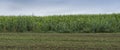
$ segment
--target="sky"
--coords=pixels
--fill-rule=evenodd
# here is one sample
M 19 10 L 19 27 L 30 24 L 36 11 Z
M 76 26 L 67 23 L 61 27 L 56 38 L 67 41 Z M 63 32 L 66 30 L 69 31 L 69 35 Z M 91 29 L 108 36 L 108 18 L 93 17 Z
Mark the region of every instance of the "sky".
M 39 16 L 50 15 L 57 15 L 72 14 L 97 14 L 112 13 L 120 13 L 120 0 L 0 0 L 0 15 L 35 15 Z

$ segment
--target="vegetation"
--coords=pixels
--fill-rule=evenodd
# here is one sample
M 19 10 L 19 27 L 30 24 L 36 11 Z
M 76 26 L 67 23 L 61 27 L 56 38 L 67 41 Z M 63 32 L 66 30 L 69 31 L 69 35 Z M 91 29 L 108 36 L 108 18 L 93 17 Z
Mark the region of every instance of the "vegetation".
M 52 32 L 56 33 L 54 32 L 61 33 L 93 33 L 100 32 L 98 33 L 103 32 L 120 32 L 120 14 L 100 14 L 98 15 L 65 15 L 61 16 L 63 15 L 57 16 L 47 16 L 43 17 L 33 16 L 0 16 L 0 32 L 31 32 L 46 33 L 54 33 Z
M 0 50 L 120 50 L 120 34 L 118 33 L 113 34 L 113 33 L 108 34 L 106 33 L 100 33 L 102 34 L 96 33 L 97 34 L 91 33 L 87 34 L 83 33 L 85 34 L 73 33 L 75 34 L 68 33 L 64 34 L 60 33 L 61 34 L 57 33 L 45 33 L 47 34 L 43 33 L 45 34 L 39 33 L 0 33 Z
M 97 15 L 69 15 L 51 16 L 40 17 L 38 16 L 0 16 L 0 50 L 120 50 L 120 34 L 115 32 L 120 32 L 120 14 L 101 14 Z M 30 33 L 25 33 L 28 32 Z M 10 33 L 7 33 L 8 32 Z M 79 34 L 80 33 L 82 34 Z

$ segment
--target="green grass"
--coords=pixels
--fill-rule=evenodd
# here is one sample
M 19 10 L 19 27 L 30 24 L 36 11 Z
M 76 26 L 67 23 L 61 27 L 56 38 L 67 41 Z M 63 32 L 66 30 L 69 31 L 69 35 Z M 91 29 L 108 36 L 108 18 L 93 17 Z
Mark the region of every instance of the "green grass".
M 111 34 L 107 33 L 85 33 L 81 34 L 77 33 L 0 33 L 0 50 L 120 50 L 120 34 L 118 33 L 109 33 Z
M 0 16 L 0 32 L 30 32 L 45 33 L 107 33 L 105 32 L 109 33 L 113 32 L 112 33 L 120 32 L 120 14 L 99 14 L 97 15 L 65 15 L 47 16 L 43 17 L 35 16 Z

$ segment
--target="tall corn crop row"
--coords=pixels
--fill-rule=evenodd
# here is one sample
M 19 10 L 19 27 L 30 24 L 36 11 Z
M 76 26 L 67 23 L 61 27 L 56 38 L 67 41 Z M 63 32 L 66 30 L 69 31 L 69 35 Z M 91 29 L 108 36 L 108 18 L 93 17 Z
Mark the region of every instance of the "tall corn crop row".
M 0 16 L 0 32 L 35 32 L 44 33 L 42 32 L 47 33 L 55 32 L 60 33 L 93 33 L 108 32 L 120 32 L 120 14 L 108 14 L 110 15 L 105 14 L 103 15 L 72 15 L 56 16 L 48 16 L 44 17 L 30 16 Z

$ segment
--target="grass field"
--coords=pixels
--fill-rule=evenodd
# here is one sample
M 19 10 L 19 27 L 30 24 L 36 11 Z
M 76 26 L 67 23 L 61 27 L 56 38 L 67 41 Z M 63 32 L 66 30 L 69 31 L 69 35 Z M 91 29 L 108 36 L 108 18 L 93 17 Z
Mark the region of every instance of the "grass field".
M 120 34 L 118 33 L 109 33 L 111 34 L 107 33 L 87 33 L 81 34 L 77 33 L 71 34 L 73 33 L 63 33 L 65 34 L 61 33 L 0 33 L 0 50 L 120 50 Z

